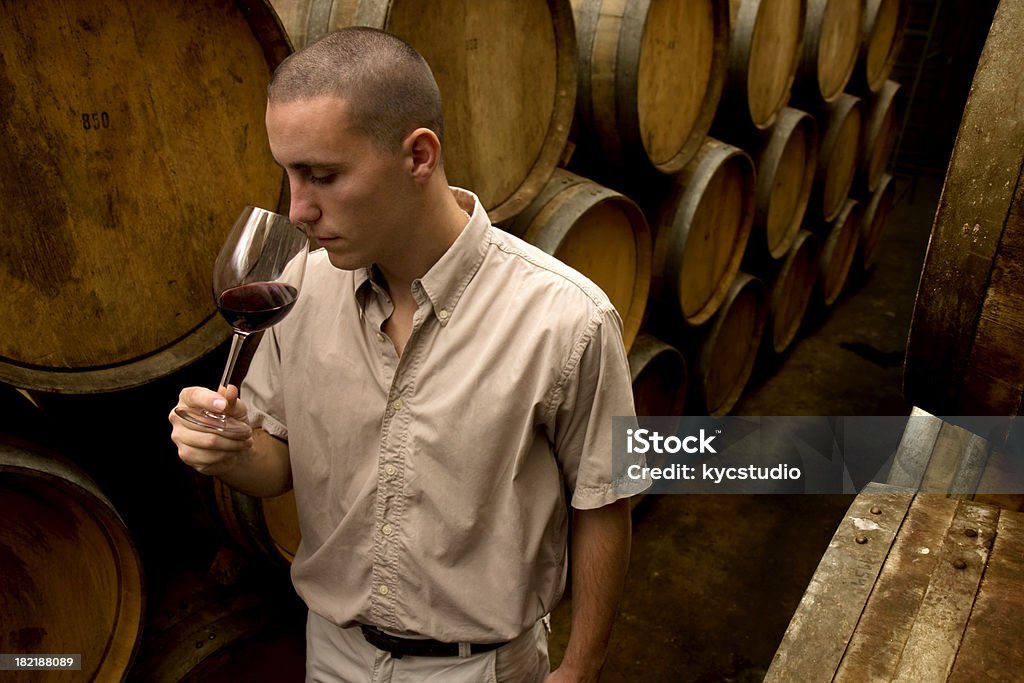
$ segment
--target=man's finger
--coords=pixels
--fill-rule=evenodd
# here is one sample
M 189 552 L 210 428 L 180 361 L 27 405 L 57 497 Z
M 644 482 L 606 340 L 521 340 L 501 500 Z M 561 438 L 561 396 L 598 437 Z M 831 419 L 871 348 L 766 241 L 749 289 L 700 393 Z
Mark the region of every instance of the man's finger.
M 226 410 L 229 404 L 228 399 L 216 392 L 203 387 L 189 387 L 182 390 L 179 396 L 179 402 L 184 405 L 220 412 Z

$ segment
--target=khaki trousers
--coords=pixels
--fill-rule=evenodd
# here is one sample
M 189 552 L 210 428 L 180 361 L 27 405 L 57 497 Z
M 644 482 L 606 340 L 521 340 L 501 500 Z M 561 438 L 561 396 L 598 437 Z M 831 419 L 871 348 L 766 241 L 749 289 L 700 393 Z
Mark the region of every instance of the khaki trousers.
M 306 683 L 541 683 L 550 672 L 547 645 L 547 627 L 543 620 L 514 640 L 496 650 L 464 657 L 423 657 L 407 656 L 397 659 L 369 644 L 358 627 L 341 628 L 310 611 L 307 621 Z

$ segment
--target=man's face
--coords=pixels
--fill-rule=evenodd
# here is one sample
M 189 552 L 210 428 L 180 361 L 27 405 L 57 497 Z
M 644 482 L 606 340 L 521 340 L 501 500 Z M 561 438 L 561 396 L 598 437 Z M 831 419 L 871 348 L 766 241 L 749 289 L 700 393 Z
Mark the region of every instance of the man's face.
M 380 151 L 368 136 L 350 126 L 344 100 L 334 97 L 325 96 L 282 103 L 272 102 L 267 106 L 266 125 L 272 155 L 288 174 L 291 196 L 290 219 L 309 225 L 309 233 L 327 253 L 334 267 L 350 270 L 388 261 L 402 249 L 402 230 L 408 223 L 411 179 L 405 169 L 405 157 L 399 149 L 392 153 Z

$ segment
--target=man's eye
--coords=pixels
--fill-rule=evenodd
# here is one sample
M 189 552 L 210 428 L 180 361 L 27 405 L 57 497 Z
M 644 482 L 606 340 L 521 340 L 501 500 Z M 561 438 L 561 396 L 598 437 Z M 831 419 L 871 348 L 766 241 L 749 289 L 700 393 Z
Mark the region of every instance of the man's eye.
M 310 174 L 309 178 L 310 184 L 326 184 L 331 182 L 336 176 L 336 174 L 328 174 L 320 176 Z

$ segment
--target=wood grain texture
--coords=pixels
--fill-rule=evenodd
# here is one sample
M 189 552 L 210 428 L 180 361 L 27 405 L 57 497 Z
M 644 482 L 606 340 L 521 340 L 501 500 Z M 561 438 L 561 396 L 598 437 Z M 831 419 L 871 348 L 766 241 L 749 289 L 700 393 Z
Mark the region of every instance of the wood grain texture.
M 878 245 L 888 223 L 895 202 L 896 186 L 891 174 L 886 173 L 882 175 L 877 187 L 866 204 L 861 224 L 860 245 L 861 264 L 864 269 L 870 268 L 873 264 L 877 255 Z
M 785 106 L 779 113 L 769 133 L 763 134 L 755 157 L 757 175 L 754 222 L 752 228 L 752 243 L 775 260 L 787 254 L 803 222 L 812 192 L 817 165 L 818 145 L 817 125 L 808 113 Z
M 905 35 L 910 13 L 908 0 L 866 0 L 862 26 L 862 36 L 857 63 L 849 86 L 858 92 L 878 92 L 887 80 L 898 57 Z
M 264 92 L 271 70 L 289 49 L 280 26 L 265 3 L 237 5 L 229 0 L 209 0 L 174 9 L 163 3 L 118 1 L 94 5 L 49 1 L 0 4 L 11 26 L 0 35 L 0 130 L 0 194 L 5 200 L 5 238 L 0 249 L 0 312 L 7 330 L 0 341 L 0 379 L 28 388 L 72 393 L 104 391 L 135 386 L 175 371 L 209 351 L 229 336 L 230 329 L 216 315 L 211 290 L 213 261 L 239 210 L 248 203 L 277 208 L 283 176 L 271 157 L 263 129 Z
M 924 599 L 946 532 L 957 510 L 956 501 L 937 495 L 918 495 L 914 499 L 900 527 L 896 538 L 863 609 L 834 679 L 838 683 L 864 683 L 868 681 L 890 681 L 895 672 L 914 623 L 910 616 L 917 613 Z M 877 504 L 880 514 L 871 516 L 871 520 L 900 513 L 896 510 Z
M 877 190 L 882 177 L 888 169 L 898 133 L 899 111 L 901 107 L 902 91 L 900 84 L 887 79 L 878 92 L 867 97 L 864 101 L 866 105 L 864 115 L 863 129 L 858 156 L 858 175 L 863 188 L 870 193 Z
M 823 101 L 832 102 L 841 95 L 852 74 L 860 48 L 862 19 L 864 11 L 864 0 L 808 0 L 802 53 L 795 84 L 799 97 L 812 104 Z
M 648 170 L 669 174 L 677 172 L 697 153 L 711 125 L 720 100 L 726 72 L 729 38 L 727 0 L 682 1 L 572 0 L 580 50 L 578 119 L 581 146 L 591 147 L 608 162 L 623 169 Z
M 736 125 L 747 124 L 763 130 L 772 126 L 778 113 L 788 100 L 799 61 L 806 13 L 806 0 L 741 0 L 730 3 L 730 23 L 731 29 L 728 71 L 718 115 Z
M 1020 352 L 1024 326 L 1024 252 L 1024 187 L 1021 182 L 1021 168 L 1024 161 L 1024 79 L 1024 54 L 1019 49 L 1019 37 L 1024 31 L 1024 2 L 1013 0 L 999 6 L 972 85 L 937 210 L 912 318 L 905 369 L 904 393 L 907 400 L 936 414 L 992 415 L 1019 415 L 1024 387 L 1024 355 Z
M 853 261 L 856 256 L 863 210 L 860 203 L 852 199 L 847 199 L 842 210 L 834 220 L 828 224 L 820 257 L 821 265 L 821 274 L 819 281 L 822 298 L 826 305 L 832 305 L 838 298 L 848 278 Z
M 683 415 L 687 391 L 687 367 L 685 359 L 678 349 L 649 334 L 641 334 L 636 339 L 630 349 L 628 357 L 636 412 L 637 416 L 672 416 Z
M 752 226 L 755 175 L 752 159 L 739 148 L 708 138 L 698 155 L 675 177 L 673 185 L 662 201 L 654 219 L 655 230 L 653 296 L 664 315 L 682 318 L 687 325 L 698 325 L 708 320 L 722 303 L 740 266 Z
M 812 192 L 812 206 L 809 210 L 816 219 L 832 221 L 844 207 L 855 177 L 862 133 L 863 109 L 862 99 L 843 93 L 832 103 L 824 106 L 816 116 L 821 130 L 821 143 L 818 156 L 814 188 Z
M 695 333 L 696 343 L 691 370 L 691 384 L 696 404 L 709 415 L 720 416 L 728 414 L 740 397 L 750 377 L 765 327 L 767 312 L 765 287 L 761 279 L 740 271 L 733 280 L 720 309 L 706 326 Z
M 1024 650 L 1018 637 L 1024 621 L 1024 604 L 1019 589 L 1024 533 L 1022 514 L 975 502 L 872 483 L 856 498 L 819 565 L 779 647 L 765 681 L 811 680 L 850 683 L 945 681 L 1017 681 L 1024 664 Z
M 917 612 L 893 678 L 894 683 L 913 683 L 945 680 L 950 672 L 966 626 L 995 535 L 996 524 L 999 514 L 997 508 L 962 501 L 956 508 L 956 513 L 945 534 L 921 605 Z M 976 535 L 969 536 L 963 532 L 970 528 Z
M 4 626 L 0 633 L 0 650 L 6 653 L 44 654 L 81 653 L 82 670 L 74 674 L 84 680 L 121 681 L 132 663 L 141 637 L 144 618 L 143 568 L 128 527 L 97 485 L 81 469 L 55 456 L 19 446 L 0 444 L 0 549 L 0 592 Z M 64 672 L 33 672 L 37 681 L 69 680 Z
M 1000 514 L 996 529 L 995 540 L 975 603 L 949 678 L 949 683 L 971 683 L 982 680 L 1009 683 L 1019 680 L 1024 654 L 1024 646 L 1019 635 L 1024 631 L 1024 594 L 1020 589 L 1020 578 L 1024 573 L 1024 521 L 1020 514 Z
M 880 573 L 912 501 L 912 494 L 870 484 L 854 501 L 833 537 L 806 590 L 765 676 L 764 683 L 789 683 L 793 681 L 831 681 L 839 667 L 848 644 L 853 636 L 865 604 Z M 885 514 L 872 514 L 873 507 L 882 510 Z
M 769 299 L 770 341 L 772 350 L 776 353 L 783 353 L 794 340 L 809 306 L 820 271 L 820 241 L 815 235 L 805 230 L 800 230 L 781 264 L 769 281 Z

